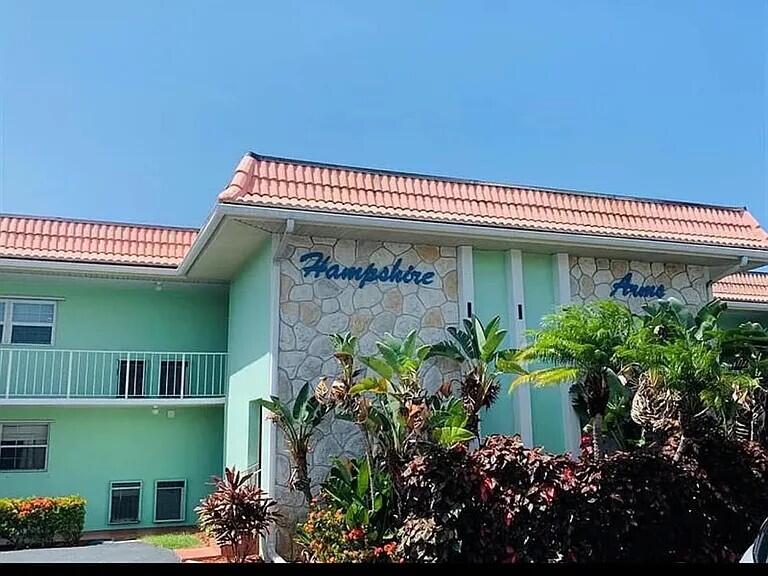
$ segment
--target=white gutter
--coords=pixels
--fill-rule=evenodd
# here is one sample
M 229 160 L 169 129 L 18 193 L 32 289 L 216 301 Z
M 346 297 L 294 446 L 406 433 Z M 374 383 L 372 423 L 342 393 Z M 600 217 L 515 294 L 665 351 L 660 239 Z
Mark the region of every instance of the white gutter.
M 30 259 L 0 258 L 0 268 L 22 272 L 27 271 L 44 271 L 57 273 L 66 272 L 75 272 L 100 275 L 113 275 L 136 276 L 147 278 L 174 279 L 179 277 L 178 269 L 174 267 L 157 267 L 77 262 L 61 261 L 45 261 Z

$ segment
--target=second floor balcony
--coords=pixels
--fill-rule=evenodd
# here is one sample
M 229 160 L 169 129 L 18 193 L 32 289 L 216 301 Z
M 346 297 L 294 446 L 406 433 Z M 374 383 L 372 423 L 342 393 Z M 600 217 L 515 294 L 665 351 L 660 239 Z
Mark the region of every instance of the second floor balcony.
M 0 349 L 0 405 L 51 404 L 95 405 L 102 404 L 208 404 L 223 403 L 226 391 L 227 373 L 227 354 L 223 352 L 165 352 L 66 350 L 12 347 Z

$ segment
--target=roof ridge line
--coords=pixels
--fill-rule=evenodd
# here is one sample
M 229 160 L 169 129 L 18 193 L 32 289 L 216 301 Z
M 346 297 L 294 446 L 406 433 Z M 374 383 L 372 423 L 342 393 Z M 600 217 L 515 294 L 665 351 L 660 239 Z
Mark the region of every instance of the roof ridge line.
M 152 224 L 106 220 L 96 220 L 77 218 L 71 218 L 56 216 L 46 216 L 22 214 L 10 213 L 0 213 L 0 218 L 8 218 L 42 220 L 70 223 L 76 223 L 102 225 L 124 226 L 129 227 L 158 229 L 163 230 L 171 230 L 193 232 L 199 232 L 200 228 L 194 227 L 174 226 L 170 225 Z
M 461 184 L 466 184 L 532 190 L 537 191 L 576 195 L 600 198 L 653 203 L 657 204 L 690 206 L 713 209 L 720 209 L 738 212 L 749 213 L 748 208 L 744 206 L 709 204 L 688 201 L 661 199 L 641 196 L 621 195 L 617 194 L 524 184 L 505 183 L 439 175 L 409 172 L 324 162 L 260 154 L 249 150 L 246 155 L 254 159 L 279 162 L 314 167 L 346 170 L 377 175 L 387 175 L 430 180 Z

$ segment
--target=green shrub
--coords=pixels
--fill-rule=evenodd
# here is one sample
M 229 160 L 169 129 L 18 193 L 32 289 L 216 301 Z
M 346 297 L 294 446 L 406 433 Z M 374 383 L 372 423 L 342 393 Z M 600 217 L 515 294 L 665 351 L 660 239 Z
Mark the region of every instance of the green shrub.
M 395 560 L 395 549 L 397 545 L 393 542 L 381 543 L 378 537 L 368 532 L 366 526 L 350 527 L 344 511 L 333 502 L 321 502 L 315 499 L 310 504 L 306 520 L 298 525 L 297 540 L 302 546 L 309 560 L 320 563 L 357 563 L 390 562 Z
M 0 498 L 0 537 L 7 540 L 15 547 L 50 546 L 58 539 L 68 544 L 75 544 L 79 540 L 84 525 L 86 500 L 78 496 L 69 496 L 65 497 L 37 497 L 22 499 Z

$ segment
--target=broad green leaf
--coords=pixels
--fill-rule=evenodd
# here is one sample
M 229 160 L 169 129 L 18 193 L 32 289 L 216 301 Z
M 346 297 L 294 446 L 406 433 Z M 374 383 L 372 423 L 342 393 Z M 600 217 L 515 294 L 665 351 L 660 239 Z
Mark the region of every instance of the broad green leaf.
M 369 391 L 377 394 L 386 393 L 388 389 L 388 381 L 383 378 L 378 378 L 368 377 L 361 380 L 350 388 L 349 394 L 354 395 Z
M 432 435 L 434 440 L 439 444 L 446 447 L 452 447 L 460 443 L 470 441 L 475 437 L 473 433 L 463 428 L 455 427 L 441 427 L 433 430 Z
M 359 467 L 358 472 L 356 489 L 358 497 L 365 498 L 368 494 L 370 475 L 370 468 L 367 459 L 363 459 Z
M 293 408 L 293 416 L 294 420 L 298 420 L 300 416 L 301 412 L 305 407 L 306 402 L 309 394 L 309 384 L 307 381 L 302 387 L 299 392 L 294 403 Z
M 361 362 L 373 370 L 385 379 L 390 380 L 393 375 L 393 369 L 390 362 L 376 356 L 371 356 L 367 357 L 362 357 Z

